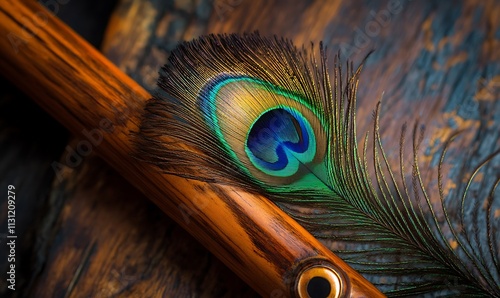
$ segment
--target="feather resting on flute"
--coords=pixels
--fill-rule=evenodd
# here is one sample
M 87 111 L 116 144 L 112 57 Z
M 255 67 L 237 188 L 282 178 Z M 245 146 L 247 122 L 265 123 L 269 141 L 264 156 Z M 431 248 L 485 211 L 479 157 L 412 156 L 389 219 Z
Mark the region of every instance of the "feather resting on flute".
M 324 49 L 321 44 L 319 62 L 312 53 L 297 49 L 289 40 L 263 37 L 256 33 L 243 35 L 210 35 L 182 44 L 175 50 L 160 73 L 158 94 L 147 105 L 138 140 L 140 157 L 169 173 L 205 181 L 235 185 L 248 191 L 266 195 L 318 237 L 344 243 L 346 248 L 335 250 L 366 277 L 392 296 L 408 296 L 428 294 L 500 295 L 500 283 L 496 227 L 488 216 L 483 223 L 491 235 L 483 245 L 488 248 L 485 253 L 474 251 L 470 238 L 451 222 L 442 192 L 438 193 L 446 223 L 439 222 L 431 200 L 423 184 L 418 165 L 418 152 L 422 137 L 418 124 L 413 128 L 412 185 L 406 185 L 403 146 L 406 134 L 406 123 L 401 126 L 400 173 L 393 172 L 383 149 L 379 129 L 380 102 L 376 106 L 372 136 L 366 134 L 362 148 L 358 148 L 356 125 L 356 96 L 361 66 L 355 70 L 350 62 L 343 72 L 339 56 L 335 57 L 333 75 L 331 83 Z M 444 146 L 440 165 L 438 183 L 442 186 L 441 165 L 448 147 L 449 143 Z M 498 181 L 491 186 L 490 213 L 497 185 Z M 368 166 L 368 150 L 372 151 L 373 169 Z M 195 150 L 183 150 L 177 143 L 187 144 Z M 451 238 L 460 248 L 456 251 L 449 244 Z M 485 164 L 497 155 L 498 151 L 486 159 Z M 304 214 L 303 208 L 314 211 Z M 166 137 L 174 141 L 164 143 Z M 449 280 L 457 281 L 450 287 Z

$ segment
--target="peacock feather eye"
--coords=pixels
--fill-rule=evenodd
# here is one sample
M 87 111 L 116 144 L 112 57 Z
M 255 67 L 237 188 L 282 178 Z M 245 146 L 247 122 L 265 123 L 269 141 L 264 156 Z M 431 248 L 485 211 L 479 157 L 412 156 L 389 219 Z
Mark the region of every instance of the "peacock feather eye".
M 199 100 L 207 125 L 219 138 L 226 151 L 254 178 L 271 185 L 284 185 L 299 184 L 313 180 L 315 175 L 323 175 L 324 169 L 318 171 L 317 166 L 325 161 L 326 149 L 326 133 L 320 117 L 301 95 L 295 94 L 269 83 L 253 77 L 222 74 L 213 79 L 200 91 Z M 314 167 L 316 173 L 310 171 Z

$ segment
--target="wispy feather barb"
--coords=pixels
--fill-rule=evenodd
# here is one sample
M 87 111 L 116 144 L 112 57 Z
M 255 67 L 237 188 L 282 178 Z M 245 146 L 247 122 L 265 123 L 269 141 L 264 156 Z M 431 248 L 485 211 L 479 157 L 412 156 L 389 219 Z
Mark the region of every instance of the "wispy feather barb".
M 461 198 L 461 222 L 453 222 L 444 197 L 442 167 L 447 151 L 456 134 L 444 146 L 438 168 L 439 194 L 429 194 L 424 186 L 417 157 L 424 132 L 417 123 L 413 128 L 412 169 L 404 169 L 407 127 L 403 124 L 401 132 L 398 172 L 393 172 L 383 148 L 379 128 L 380 103 L 375 107 L 373 132 L 365 134 L 363 146 L 359 149 L 356 133 L 356 95 L 361 67 L 355 69 L 350 62 L 343 72 L 338 55 L 334 60 L 333 78 L 329 77 L 325 50 L 321 44 L 319 61 L 304 49 L 298 50 L 289 40 L 261 37 L 256 33 L 244 35 L 210 35 L 182 44 L 172 52 L 167 65 L 162 68 L 159 83 L 160 91 L 147 105 L 138 140 L 139 156 L 157 165 L 165 172 L 206 181 L 236 185 L 249 191 L 265 194 L 318 237 L 331 241 L 332 247 L 341 257 L 391 296 L 439 295 L 500 296 L 500 274 L 498 246 L 498 222 L 492 222 L 493 205 L 498 196 L 499 177 L 491 187 L 486 203 L 484 220 L 479 220 L 477 205 L 469 223 L 477 230 L 486 229 L 486 241 L 462 228 L 468 223 L 465 208 L 469 186 L 476 174 L 500 152 L 495 152 L 479 165 L 468 181 Z M 430 196 L 439 196 L 441 205 L 435 205 Z M 405 178 L 409 172 L 412 184 Z

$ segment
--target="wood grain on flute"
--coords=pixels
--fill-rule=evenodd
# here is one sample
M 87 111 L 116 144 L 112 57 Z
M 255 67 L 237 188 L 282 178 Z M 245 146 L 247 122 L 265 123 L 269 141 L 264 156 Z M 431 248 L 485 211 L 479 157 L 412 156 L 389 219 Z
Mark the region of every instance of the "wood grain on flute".
M 3 0 L 0 4 L 0 68 L 3 74 L 25 92 L 49 113 L 76 135 L 87 135 L 98 132 L 103 140 L 95 149 L 98 154 L 171 217 L 263 296 L 281 297 L 299 295 L 294 289 L 298 282 L 296 277 L 305 267 L 319 265 L 333 268 L 345 273 L 347 277 L 343 282 L 343 291 L 355 297 L 365 296 L 374 297 L 383 296 L 377 289 L 330 251 L 298 224 L 266 198 L 242 192 L 231 187 L 209 184 L 164 174 L 151 165 L 139 162 L 132 157 L 134 150 L 131 134 L 139 130 L 140 120 L 145 102 L 150 98 L 149 94 L 59 20 L 48 13 L 44 8 L 33 1 Z

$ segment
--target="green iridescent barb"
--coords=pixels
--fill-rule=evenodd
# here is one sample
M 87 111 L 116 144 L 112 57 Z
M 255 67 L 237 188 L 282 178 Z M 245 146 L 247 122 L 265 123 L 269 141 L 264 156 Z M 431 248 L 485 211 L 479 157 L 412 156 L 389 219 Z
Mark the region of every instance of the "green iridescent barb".
M 451 220 L 442 189 L 441 168 L 449 143 L 445 144 L 438 168 L 441 206 L 438 211 L 424 187 L 420 173 L 417 154 L 421 140 L 418 125 L 413 128 L 413 150 L 410 191 L 404 166 L 404 148 L 406 125 L 402 127 L 399 173 L 393 172 L 383 149 L 378 127 L 380 102 L 377 106 L 372 136 L 366 134 L 362 148 L 358 148 L 356 132 L 356 93 L 361 67 L 356 70 L 348 63 L 344 73 L 340 66 L 339 57 L 335 57 L 331 83 L 324 50 L 321 44 L 319 62 L 305 51 L 296 49 L 290 41 L 276 38 L 264 38 L 255 33 L 244 35 L 210 35 L 182 44 L 172 52 L 167 65 L 161 69 L 158 94 L 147 105 L 138 140 L 138 156 L 160 167 L 165 172 L 205 181 L 235 185 L 269 197 L 316 236 L 325 240 L 337 254 L 390 296 L 441 295 L 482 296 L 500 296 L 500 272 L 498 246 L 498 222 L 492 221 L 493 204 L 498 201 L 497 187 L 500 178 L 492 185 L 486 208 L 486 216 L 473 216 L 474 226 L 482 225 L 487 235 L 483 242 L 473 237 Z M 494 152 L 479 168 L 491 161 L 499 152 Z M 162 139 L 163 135 L 179 142 L 165 143 Z M 468 186 L 462 195 L 462 205 L 466 202 Z M 188 144 L 192 149 L 188 150 L 178 144 Z M 368 150 L 373 159 L 368 161 Z

